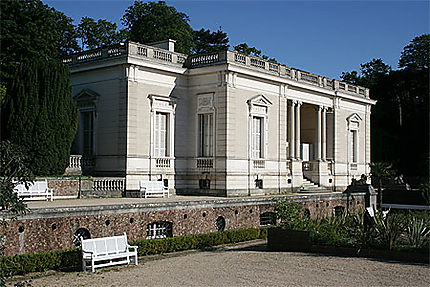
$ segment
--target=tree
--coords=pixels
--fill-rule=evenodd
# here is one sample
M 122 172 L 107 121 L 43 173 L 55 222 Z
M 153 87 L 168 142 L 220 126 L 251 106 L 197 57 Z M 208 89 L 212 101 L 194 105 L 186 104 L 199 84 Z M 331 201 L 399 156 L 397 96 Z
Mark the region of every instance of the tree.
M 117 30 L 117 25 L 108 21 L 100 18 L 97 22 L 93 19 L 89 17 L 82 17 L 80 23 L 77 28 L 78 34 L 81 39 L 82 45 L 82 49 L 86 48 L 89 49 L 94 49 L 102 46 L 106 46 L 114 44 L 121 40 L 121 34 Z
M 416 70 L 428 69 L 430 61 L 430 34 L 424 34 L 414 38 L 409 45 L 405 46 L 401 54 L 398 65 L 400 69 L 401 68 Z
M 68 164 L 71 144 L 77 128 L 77 109 L 71 99 L 71 89 L 69 79 L 69 67 L 55 61 L 31 59 L 20 63 L 16 72 L 13 77 L 13 81 L 9 82 L 6 90 L 7 96 L 2 107 L 2 133 L 3 139 L 8 139 L 13 143 L 23 147 L 30 156 L 30 167 L 34 174 L 42 176 L 63 174 Z
M 216 52 L 227 49 L 229 46 L 229 39 L 226 33 L 218 29 L 216 32 L 211 32 L 210 30 L 206 30 L 202 28 L 201 30 L 194 31 L 194 50 L 193 48 L 194 53 L 207 53 Z
M 270 62 L 272 62 L 276 63 L 278 61 L 274 58 L 269 58 L 268 56 L 260 54 L 262 53 L 261 50 L 257 49 L 258 48 L 248 46 L 246 43 L 242 43 L 235 46 L 234 45 L 234 50 L 240 53 L 247 55 L 256 56 L 254 57 L 259 57 Z
M 0 50 L 1 73 L 2 81 L 7 82 L 13 74 L 16 69 L 16 65 L 24 58 L 30 59 L 37 58 L 44 58 L 60 60 L 62 56 L 80 50 L 76 38 L 76 33 L 74 25 L 72 23 L 72 19 L 42 3 L 40 0 L 11 0 L 9 1 L 0 1 L 0 9 L 1 13 L 0 26 L 1 28 L 0 39 L 2 46 Z
M 256 49 L 258 48 L 248 46 L 246 43 L 242 43 L 235 46 L 234 45 L 234 50 L 238 52 L 246 55 L 250 55 L 258 57 L 262 56 L 261 55 L 261 50 Z
M 190 54 L 194 44 L 194 35 L 193 30 L 189 24 L 189 17 L 184 13 L 179 12 L 173 7 L 169 6 L 168 7 L 164 1 L 143 3 L 142 1 L 135 1 L 125 12 L 122 18 L 123 24 L 126 28 L 129 40 L 137 42 L 146 43 L 154 42 L 169 39 L 173 39 L 177 41 L 175 47 L 176 51 L 187 54 Z
M 370 61 L 366 63 L 360 65 L 361 69 L 360 70 L 360 74 L 356 71 L 347 72 L 343 72 L 341 76 L 341 80 L 354 84 L 364 86 L 370 88 L 374 86 L 382 76 L 388 75 L 391 71 L 391 67 L 383 62 L 381 58 L 375 59 L 375 58 Z

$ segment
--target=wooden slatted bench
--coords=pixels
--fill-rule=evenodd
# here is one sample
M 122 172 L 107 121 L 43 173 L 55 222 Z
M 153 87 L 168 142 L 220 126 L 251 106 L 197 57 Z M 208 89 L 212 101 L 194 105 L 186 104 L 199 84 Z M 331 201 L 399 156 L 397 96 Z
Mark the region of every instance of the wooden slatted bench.
M 148 198 L 150 196 L 159 196 L 164 197 L 166 194 L 169 199 L 170 194 L 168 187 L 165 187 L 162 181 L 149 181 L 141 180 L 140 183 L 140 197 Z
M 138 259 L 137 246 L 129 246 L 126 233 L 122 234 L 124 235 L 91 239 L 83 239 L 81 236 L 82 256 L 82 267 L 84 272 L 88 268 L 87 263 L 89 261 L 92 272 L 97 268 L 108 266 L 130 263 L 132 258 L 134 258 L 134 263 L 138 266 Z
M 43 180 L 45 181 L 36 181 L 32 184 L 30 184 L 28 190 L 24 184 L 18 184 L 15 188 L 15 192 L 17 193 L 18 197 L 22 198 L 24 200 L 48 200 L 53 201 L 53 189 L 48 187 L 48 183 L 47 180 Z

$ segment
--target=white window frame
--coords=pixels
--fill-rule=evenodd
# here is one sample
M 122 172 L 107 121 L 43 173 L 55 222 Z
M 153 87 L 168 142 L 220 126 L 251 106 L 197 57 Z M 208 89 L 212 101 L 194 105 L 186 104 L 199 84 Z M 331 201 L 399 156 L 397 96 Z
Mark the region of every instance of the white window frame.
M 353 114 L 347 118 L 348 123 L 347 140 L 347 160 L 349 164 L 355 164 L 359 163 L 359 145 L 360 131 L 361 117 L 357 114 Z
M 272 103 L 272 102 L 262 95 L 257 95 L 259 96 L 254 97 L 247 101 L 248 105 L 249 112 L 248 127 L 248 136 L 249 156 L 251 159 L 260 160 L 267 158 L 268 142 L 268 110 Z M 260 145 L 260 149 L 257 155 L 257 149 L 255 149 L 256 140 L 255 135 L 257 134 L 255 130 L 255 122 L 257 118 L 260 122 L 260 140 L 259 138 Z
M 256 115 L 252 116 L 251 141 L 251 150 L 252 158 L 257 159 L 263 159 L 265 156 L 265 142 L 266 142 L 264 134 L 265 134 L 265 118 L 261 116 L 254 116 Z
M 151 102 L 151 113 L 150 117 L 151 121 L 151 138 L 150 142 L 151 148 L 151 158 L 174 158 L 174 144 L 175 118 L 176 102 L 176 98 L 172 97 L 159 96 L 155 95 L 149 95 L 148 97 Z M 155 122 L 159 119 L 156 114 L 161 114 L 166 115 L 166 137 L 165 150 L 164 155 L 160 154 L 159 147 L 156 147 L 156 140 L 157 134 L 156 127 L 157 123 Z
M 214 113 L 198 113 L 197 117 L 198 125 L 198 157 L 213 157 L 214 151 Z
M 79 124 L 77 140 L 77 144 L 79 153 L 83 155 L 89 156 L 93 156 L 97 155 L 97 139 L 96 135 L 97 131 L 97 112 L 96 105 L 100 95 L 92 90 L 86 89 L 82 89 L 78 94 L 73 97 L 73 101 L 77 103 L 79 112 Z M 91 119 L 92 123 L 91 136 L 91 143 L 90 154 L 86 154 L 85 139 L 86 134 L 84 130 L 84 114 L 90 114 Z
M 216 111 L 214 105 L 214 93 L 204 93 L 196 95 L 196 112 L 195 125 L 196 129 L 195 144 L 195 154 L 197 158 L 213 158 L 215 155 L 215 151 L 216 135 L 215 131 L 216 125 Z M 210 115 L 212 119 L 211 126 L 209 127 L 210 131 L 209 142 L 209 151 L 207 154 L 203 152 L 202 147 L 202 140 L 201 127 L 200 116 L 208 116 Z

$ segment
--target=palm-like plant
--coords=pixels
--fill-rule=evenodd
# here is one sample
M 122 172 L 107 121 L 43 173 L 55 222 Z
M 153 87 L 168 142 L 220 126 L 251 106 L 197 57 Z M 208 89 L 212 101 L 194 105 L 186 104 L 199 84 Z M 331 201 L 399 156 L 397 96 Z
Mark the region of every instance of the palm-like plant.
M 411 247 L 418 248 L 424 247 L 424 246 L 429 244 L 430 236 L 430 228 L 423 218 L 411 217 L 407 225 L 406 230 L 406 234 L 408 241 Z
M 405 222 L 404 218 L 396 214 L 385 215 L 381 212 L 376 212 L 374 218 L 374 226 L 376 233 L 377 240 L 385 247 L 392 251 L 397 241 L 405 230 Z

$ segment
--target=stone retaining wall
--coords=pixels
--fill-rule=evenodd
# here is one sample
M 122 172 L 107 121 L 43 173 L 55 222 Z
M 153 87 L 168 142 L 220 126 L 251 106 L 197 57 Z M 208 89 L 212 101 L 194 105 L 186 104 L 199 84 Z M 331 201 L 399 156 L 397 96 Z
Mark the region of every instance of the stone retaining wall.
M 193 201 L 179 201 L 151 203 L 139 203 L 111 205 L 77 206 L 73 207 L 41 208 L 32 210 L 17 221 L 9 221 L 6 231 L 7 237 L 5 248 L 6 255 L 22 254 L 66 249 L 74 247 L 73 238 L 76 231 L 80 228 L 84 228 L 89 231 L 91 238 L 117 235 L 126 232 L 130 241 L 146 239 L 146 233 L 147 225 L 154 222 L 163 221 L 172 222 L 173 236 L 217 232 L 216 219 L 222 215 L 226 223 L 225 230 L 243 229 L 260 226 L 260 214 L 274 209 L 274 197 L 251 198 L 253 197 L 228 199 Z M 309 209 L 312 218 L 332 215 L 334 207 L 339 206 L 347 207 L 351 210 L 364 209 L 364 195 L 356 195 L 352 198 L 342 194 L 331 194 L 327 195 L 299 196 L 290 198 L 302 202 L 305 208 Z

